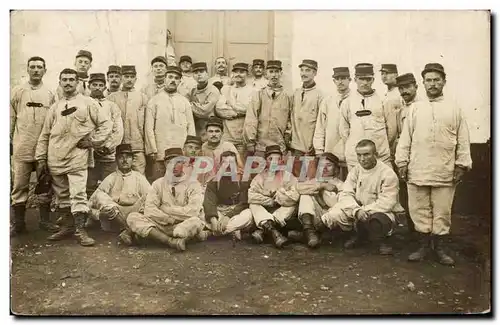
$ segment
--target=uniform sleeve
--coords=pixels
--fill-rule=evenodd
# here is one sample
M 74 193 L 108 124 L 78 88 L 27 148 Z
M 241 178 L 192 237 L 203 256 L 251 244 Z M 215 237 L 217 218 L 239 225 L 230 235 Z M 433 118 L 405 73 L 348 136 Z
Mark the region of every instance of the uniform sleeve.
M 343 100 L 341 104 L 340 109 L 339 128 L 339 132 L 341 137 L 344 142 L 346 142 L 350 134 L 350 123 L 349 119 L 350 109 L 349 100 Z
M 252 181 L 249 188 L 248 193 L 248 203 L 251 204 L 261 205 L 267 207 L 273 207 L 275 203 L 273 198 L 269 197 L 269 191 L 266 191 L 263 186 L 263 180 L 261 176 L 257 175 Z
M 161 182 L 154 182 L 146 198 L 144 210 L 144 215 L 154 219 L 160 219 L 163 223 L 168 224 L 174 224 L 177 220 L 164 212 L 159 208 L 161 204 Z
M 142 197 L 147 195 L 151 188 L 151 184 L 148 181 L 144 175 L 140 174 L 138 175 L 139 179 L 139 195 Z
M 358 173 L 357 166 L 356 166 L 350 170 L 348 174 L 346 179 L 342 186 L 341 191 L 339 194 L 339 200 L 345 201 L 354 202 L 358 207 L 359 205 L 356 200 L 356 193 L 357 181 Z
M 254 90 L 253 90 L 248 94 L 246 94 L 243 90 L 240 94 L 240 98 L 236 98 L 236 95 L 233 100 L 230 104 L 238 115 L 239 116 L 245 116 L 249 106 L 251 100 L 253 96 Z
M 47 156 L 49 140 L 50 133 L 54 120 L 55 109 L 57 104 L 53 104 L 47 113 L 45 119 L 41 132 L 38 139 L 36 148 L 35 153 L 35 161 L 43 160 L 47 160 Z
M 413 129 L 414 125 L 413 126 L 414 121 L 413 112 L 415 106 L 413 103 L 408 109 L 406 118 L 404 120 L 402 130 L 397 144 L 395 156 L 395 163 L 397 167 L 401 167 L 408 166 L 409 162 L 410 155 L 410 151 L 412 140 Z
M 12 142 L 16 123 L 17 121 L 17 111 L 22 91 L 20 87 L 17 87 L 12 90 L 11 94 L 10 107 L 10 141 Z
M 117 206 L 117 203 L 113 200 L 109 194 L 111 191 L 116 177 L 116 173 L 112 173 L 105 178 L 92 195 L 89 200 L 90 206 L 93 209 L 99 210 L 105 206 Z
M 115 148 L 122 142 L 124 134 L 123 121 L 122 122 L 121 112 L 120 108 L 113 102 L 110 102 L 111 114 L 113 123 L 113 127 L 111 135 L 111 149 L 114 151 Z
M 190 106 L 188 102 L 187 104 L 188 106 L 186 110 L 187 128 L 187 134 L 195 136 L 196 135 L 196 131 L 195 126 L 193 114 L 190 108 Z
M 211 218 L 214 217 L 218 217 L 217 208 L 218 201 L 217 196 L 217 183 L 214 181 L 208 183 L 206 188 L 203 205 L 205 216 L 207 222 L 210 222 Z
M 157 107 L 154 99 L 150 99 L 146 108 L 145 119 L 144 128 L 145 126 L 145 154 L 148 155 L 153 154 L 158 152 L 156 144 L 155 132 L 156 124 L 156 113 Z
M 200 103 L 199 102 L 200 106 L 195 105 L 191 105 L 192 111 L 195 116 L 201 118 L 207 118 L 213 115 L 214 113 L 215 105 L 216 105 L 218 101 L 220 96 L 219 92 L 211 91 L 207 97 L 205 103 Z
M 369 213 L 382 212 L 384 213 L 391 212 L 394 207 L 398 201 L 399 185 L 399 181 L 397 176 L 392 169 L 387 169 L 382 173 L 381 186 L 380 191 L 377 198 L 375 202 L 369 204 L 361 208 L 365 211 Z
M 284 133 L 287 135 L 292 136 L 292 119 L 294 108 L 294 97 L 293 93 L 292 95 L 285 94 L 287 95 L 288 103 L 288 114 L 287 119 L 286 128 Z
M 243 134 L 245 144 L 255 145 L 256 141 L 257 141 L 258 119 L 261 107 L 261 102 L 260 95 L 261 91 L 255 92 L 252 97 L 249 107 L 246 114 L 244 125 L 244 129 Z
M 398 134 L 397 129 L 398 129 L 397 124 L 397 120 L 398 112 L 400 108 L 399 102 L 394 99 L 383 102 L 383 109 L 384 117 L 386 124 L 386 129 L 388 140 L 389 147 L 391 150 L 391 156 L 394 156 L 394 144 Z
M 290 180 L 286 181 L 285 182 L 284 186 L 279 189 L 276 193 L 276 197 L 275 199 L 277 203 L 281 206 L 288 207 L 295 206 L 299 200 L 300 195 L 297 189 L 297 182 L 296 178 L 292 174 Z
M 167 213 L 175 217 L 179 220 L 184 220 L 193 217 L 199 217 L 201 210 L 203 206 L 203 195 L 201 186 L 197 181 L 191 183 L 188 189 L 186 194 L 188 201 L 185 206 L 179 206 L 171 205 L 162 209 Z
M 113 125 L 110 114 L 109 110 L 103 110 L 99 109 L 98 102 L 93 100 L 88 102 L 89 114 L 96 127 L 90 139 L 94 148 L 98 148 L 102 146 L 112 131 Z
M 56 95 L 58 100 L 62 99 L 64 95 L 62 87 L 59 85 L 56 90 Z
M 459 108 L 458 121 L 457 140 L 455 165 L 469 170 L 472 168 L 472 162 L 470 150 L 470 144 L 469 131 L 468 124 L 466 120 L 462 110 Z
M 320 104 L 313 138 L 313 146 L 316 154 L 322 154 L 325 150 L 325 138 L 327 123 L 326 118 L 327 120 L 327 115 L 328 107 L 326 99 Z

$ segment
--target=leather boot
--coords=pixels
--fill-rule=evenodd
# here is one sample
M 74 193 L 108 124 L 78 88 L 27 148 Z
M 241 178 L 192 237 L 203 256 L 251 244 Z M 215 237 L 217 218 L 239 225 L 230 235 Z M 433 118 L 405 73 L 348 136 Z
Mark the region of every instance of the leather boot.
M 55 233 L 59 230 L 59 226 L 58 226 L 54 224 L 50 221 L 50 204 L 41 204 L 39 207 L 40 220 L 39 223 L 39 228 L 46 231 Z
M 126 229 L 122 231 L 121 231 L 119 235 L 118 236 L 119 241 L 123 243 L 128 246 L 132 246 L 133 244 L 133 234 L 130 230 Z
M 451 266 L 455 264 L 455 262 L 452 257 L 451 257 L 444 251 L 443 246 L 445 236 L 441 235 L 436 235 L 432 238 L 434 250 L 441 264 Z
M 307 244 L 310 248 L 316 248 L 320 245 L 320 240 L 316 232 L 313 224 L 313 220 L 314 216 L 310 214 L 305 214 L 301 215 L 300 220 L 302 223 Z
M 356 225 L 356 229 L 352 231 L 352 234 L 350 238 L 344 243 L 344 248 L 347 249 L 351 249 L 357 247 L 368 239 L 369 235 L 366 224 L 364 222 L 358 221 Z
M 164 243 L 165 244 L 172 248 L 176 249 L 180 251 L 185 251 L 186 249 L 186 239 L 184 238 L 176 238 L 168 236 L 164 236 L 166 237 L 166 239 Z
M 264 233 L 271 235 L 275 247 L 280 248 L 288 242 L 288 239 L 279 232 L 275 227 L 275 225 L 273 221 L 269 220 L 262 224 L 262 227 L 264 231 Z
M 25 204 L 17 204 L 13 206 L 14 212 L 14 220 L 13 220 L 11 225 L 10 232 L 11 236 L 15 236 L 18 234 L 26 232 L 25 216 L 26 206 Z
M 93 246 L 95 243 L 94 239 L 93 239 L 89 236 L 84 228 L 87 216 L 87 213 L 83 212 L 76 212 L 73 216 L 75 224 L 75 230 L 74 235 L 75 237 L 78 241 L 81 246 Z
M 430 234 L 424 233 L 417 233 L 419 238 L 419 246 L 418 250 L 412 253 L 408 256 L 408 261 L 421 261 L 424 259 L 428 252 L 430 243 Z
M 59 231 L 48 237 L 47 239 L 51 241 L 58 241 L 69 237 L 73 235 L 75 230 L 74 225 L 74 221 L 69 207 L 67 208 L 61 208 L 57 211 L 60 227 Z

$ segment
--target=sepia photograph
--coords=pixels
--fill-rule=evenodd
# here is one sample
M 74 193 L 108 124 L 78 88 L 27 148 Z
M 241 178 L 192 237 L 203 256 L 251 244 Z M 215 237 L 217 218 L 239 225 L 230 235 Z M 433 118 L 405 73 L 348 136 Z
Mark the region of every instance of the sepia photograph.
M 330 315 L 491 315 L 492 311 L 492 161 L 491 154 L 492 12 L 481 10 L 10 10 L 10 257 L 10 316 Z

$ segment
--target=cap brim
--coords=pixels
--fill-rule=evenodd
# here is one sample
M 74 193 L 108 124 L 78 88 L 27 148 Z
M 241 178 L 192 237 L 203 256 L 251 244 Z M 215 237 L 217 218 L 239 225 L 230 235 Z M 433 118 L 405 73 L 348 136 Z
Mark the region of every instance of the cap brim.
M 238 68 L 234 68 L 230 71 L 235 72 L 237 70 L 242 70 L 248 72 L 248 69 L 237 67 Z
M 129 150 L 131 151 L 127 150 L 124 150 L 116 153 L 117 155 L 122 154 L 133 154 L 133 151 Z
M 421 73 L 422 77 L 425 73 L 430 72 L 436 72 L 446 75 L 446 74 L 443 70 L 431 68 L 427 69 L 424 69 Z
M 172 155 L 166 156 L 164 157 L 164 161 L 170 160 L 177 157 L 181 157 L 181 155 L 180 155 L 174 154 L 176 155 Z
M 416 81 L 407 80 L 409 81 L 404 81 L 397 83 L 396 84 L 397 87 L 410 84 L 416 84 Z
M 317 70 L 317 66 L 316 68 L 315 66 L 308 64 L 303 63 L 298 66 L 300 68 L 304 66 L 308 67 L 312 69 Z
M 282 67 L 274 65 L 270 65 L 265 68 L 267 69 L 278 69 L 282 70 Z
M 333 73 L 332 78 L 341 77 L 350 77 L 350 74 L 346 73 L 336 73 L 338 74 L 334 74 Z

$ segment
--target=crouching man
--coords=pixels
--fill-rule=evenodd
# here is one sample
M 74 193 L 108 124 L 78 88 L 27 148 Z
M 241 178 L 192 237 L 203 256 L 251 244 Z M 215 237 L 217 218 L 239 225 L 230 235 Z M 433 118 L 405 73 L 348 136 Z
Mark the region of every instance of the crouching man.
M 326 152 L 321 155 L 319 161 L 316 179 L 297 184 L 297 189 L 300 195 L 298 218 L 303 228 L 303 232 L 292 231 L 288 232 L 288 238 L 301 241 L 305 238 L 309 247 L 314 248 L 318 247 L 321 241 L 317 232 L 324 228 L 321 217 L 323 215 L 338 202 L 338 192 L 341 190 L 343 183 L 338 177 L 340 172 L 339 158 L 332 153 Z
M 223 235 L 226 229 L 226 226 L 231 218 L 239 214 L 244 210 L 248 208 L 248 197 L 249 181 L 241 181 L 241 174 L 237 173 L 237 159 L 236 154 L 232 151 L 224 151 L 221 155 L 220 165 L 221 167 L 216 178 L 208 183 L 206 190 L 203 204 L 206 221 L 214 235 Z
M 202 187 L 196 179 L 192 180 L 183 170 L 185 163 L 182 148 L 170 148 L 165 150 L 164 162 L 166 167 L 165 176 L 154 181 L 145 201 L 144 214 L 138 213 L 131 213 L 127 218 L 127 223 L 132 232 L 143 238 L 149 239 L 182 251 L 186 249 L 186 240 L 192 238 L 205 239 L 200 237 L 203 233 L 203 229 L 205 225 L 202 207 L 203 202 Z
M 144 175 L 132 169 L 134 153 L 130 144 L 121 144 L 116 147 L 116 161 L 118 169 L 104 179 L 97 189 L 89 199 L 90 217 L 94 220 L 100 220 L 103 229 L 109 228 L 114 223 L 120 230 L 119 240 L 128 245 L 132 245 L 132 234 L 126 222 L 128 215 L 133 212 L 142 212 L 144 208 L 144 203 L 151 186 Z
M 281 248 L 289 240 L 276 228 L 285 226 L 287 222 L 293 217 L 296 212 L 298 203 L 300 196 L 297 191 L 296 185 L 297 181 L 293 175 L 284 169 L 291 170 L 292 166 L 276 166 L 282 163 L 283 157 L 279 145 L 271 145 L 266 147 L 265 155 L 266 161 L 266 168 L 252 180 L 248 193 L 248 197 L 249 207 L 253 217 L 254 222 L 258 229 L 252 233 L 252 237 L 259 243 L 263 242 L 264 233 L 272 238 L 273 242 L 277 248 Z
M 392 232 L 395 222 L 395 217 L 393 211 L 398 199 L 399 183 L 397 175 L 388 165 L 377 159 L 377 150 L 373 141 L 364 139 L 358 142 L 355 148 L 358 162 L 350 171 L 339 195 L 339 200 L 337 204 L 321 217 L 322 222 L 330 229 L 339 227 L 344 231 L 355 230 L 355 235 L 344 244 L 344 248 L 351 248 L 368 237 L 372 240 L 380 244 L 379 251 L 381 255 L 388 255 L 392 253 L 392 248 L 387 244 L 386 239 Z

